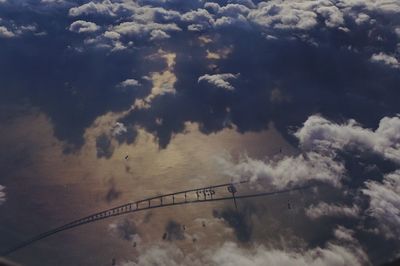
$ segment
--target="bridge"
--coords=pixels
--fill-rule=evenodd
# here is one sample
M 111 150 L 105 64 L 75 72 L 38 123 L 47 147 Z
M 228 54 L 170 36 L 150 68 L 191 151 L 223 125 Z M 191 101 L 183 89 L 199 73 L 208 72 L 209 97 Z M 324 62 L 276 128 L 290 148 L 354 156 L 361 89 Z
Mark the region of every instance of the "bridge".
M 95 213 L 47 231 L 33 237 L 1 253 L 2 256 L 6 256 L 16 251 L 32 244 L 40 240 L 60 232 L 86 224 L 91 223 L 111 217 L 151 209 L 187 204 L 191 204 L 217 201 L 232 200 L 237 210 L 237 199 L 251 198 L 286 193 L 293 191 L 306 189 L 313 186 L 299 186 L 281 190 L 244 194 L 238 192 L 238 188 L 249 181 L 239 181 L 241 182 L 228 183 L 198 188 L 160 195 L 129 203 Z

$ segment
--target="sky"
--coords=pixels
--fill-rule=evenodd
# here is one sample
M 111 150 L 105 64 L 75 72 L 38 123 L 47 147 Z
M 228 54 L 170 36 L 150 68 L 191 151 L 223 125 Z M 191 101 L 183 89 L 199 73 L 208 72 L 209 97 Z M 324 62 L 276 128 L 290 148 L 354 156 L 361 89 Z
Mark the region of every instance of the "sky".
M 76 0 L 0 0 L 0 250 L 4 250 L 38 233 L 91 213 L 150 196 L 202 186 L 248 179 L 251 191 L 270 191 L 311 184 L 318 187 L 307 191 L 241 201 L 236 212 L 231 202 L 167 208 L 112 218 L 55 235 L 17 252 L 7 258 L 23 265 L 112 265 L 152 265 L 380 265 L 400 258 L 400 2 L 396 0 L 213 0 L 108 0 L 98 1 Z

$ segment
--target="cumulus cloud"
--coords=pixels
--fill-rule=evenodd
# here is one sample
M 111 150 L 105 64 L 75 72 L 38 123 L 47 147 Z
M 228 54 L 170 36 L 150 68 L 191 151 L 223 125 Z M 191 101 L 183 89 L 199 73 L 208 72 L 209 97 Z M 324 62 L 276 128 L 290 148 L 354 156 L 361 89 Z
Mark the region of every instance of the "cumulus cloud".
M 317 14 L 312 10 L 313 6 L 317 6 L 317 4 L 313 4 L 308 1 L 301 2 L 293 1 L 270 1 L 266 2 L 260 2 L 257 9 L 253 10 L 249 13 L 249 19 L 254 23 L 264 28 L 289 29 L 304 30 L 308 30 L 318 25 L 317 18 Z
M 253 182 L 260 181 L 268 182 L 268 184 L 278 188 L 284 188 L 291 184 L 303 184 L 308 181 L 313 180 L 317 180 L 329 183 L 336 186 L 340 186 L 340 182 L 345 173 L 345 168 L 342 162 L 334 160 L 332 157 L 313 152 L 294 156 L 286 156 L 281 159 L 277 159 L 273 158 L 268 160 L 261 160 L 253 159 L 247 156 L 243 156 L 238 163 L 231 162 L 224 159 L 220 159 L 221 166 L 223 164 L 225 174 L 227 174 L 237 179 L 248 178 Z
M 15 86 L 13 69 L 18 69 L 18 76 L 26 77 L 27 88 L 23 96 L 46 112 L 53 123 L 55 135 L 60 139 L 82 145 L 84 132 L 98 116 L 107 112 L 128 110 L 136 99 L 147 99 L 145 95 L 158 95 L 144 108 L 135 108 L 125 120 L 95 141 L 99 157 L 110 157 L 116 140 L 127 141 L 126 135 L 134 136 L 137 126 L 155 135 L 161 147 L 165 148 L 174 135 L 185 132 L 185 122 L 198 123 L 201 131 L 207 134 L 222 130 L 228 125 L 233 125 L 239 132 L 262 131 L 272 120 L 280 133 L 286 134 L 288 127 L 298 126 L 307 121 L 296 133 L 300 146 L 297 154 L 261 160 L 242 157 L 238 164 L 227 161 L 232 176 L 247 176 L 255 180 L 267 180 L 272 186 L 281 187 L 317 180 L 339 187 L 344 179 L 352 179 L 341 153 L 349 153 L 353 162 L 358 160 L 357 155 L 373 153 L 386 161 L 399 163 L 399 117 L 387 117 L 378 122 L 384 116 L 396 116 L 399 78 L 389 67 L 398 68 L 399 9 L 400 1 L 350 0 L 327 1 L 279 0 L 264 1 L 234 0 L 212 2 L 202 1 L 187 1 L 183 4 L 175 1 L 83 0 L 65 12 L 56 13 L 71 15 L 48 23 L 44 10 L 25 1 L 29 8 L 22 9 L 29 14 L 1 20 L 0 33 L 2 38 L 20 36 L 24 23 L 37 23 L 39 29 L 47 30 L 49 34 L 43 47 L 34 40 L 13 46 L 1 43 L 2 58 L 11 58 L 1 62 L 3 88 Z M 382 221 L 383 212 L 376 203 L 378 198 L 387 205 L 395 205 L 392 193 L 390 199 L 373 193 L 377 190 L 393 189 L 393 180 L 386 176 L 384 181 L 379 181 L 384 174 L 378 169 L 374 182 L 367 182 L 362 198 L 368 198 L 370 218 Z M 364 215 L 362 207 L 350 202 L 326 202 L 308 207 L 306 214 L 315 219 L 319 217 L 352 217 Z M 160 49 L 177 55 L 167 77 L 158 79 L 154 73 L 162 73 L 165 64 L 147 58 Z M 80 45 L 80 40 L 89 47 L 104 48 L 96 52 L 96 65 L 87 49 L 81 49 L 79 54 L 66 52 L 60 57 L 60 49 L 71 44 Z M 78 19 L 82 21 L 91 20 L 99 25 L 76 25 L 75 32 L 89 32 L 97 28 L 96 34 L 67 34 L 68 41 L 61 36 L 72 27 L 71 22 Z M 216 51 L 229 46 L 233 52 L 209 62 L 206 51 Z M 322 116 L 353 118 L 366 126 L 362 126 L 353 120 L 341 124 L 330 121 Z M 388 235 L 399 235 L 393 228 L 397 223 L 385 222 L 388 226 L 378 230 Z M 142 85 L 131 79 L 123 81 L 126 77 L 146 75 L 154 77 L 153 82 L 141 79 Z M 49 87 L 62 87 L 67 79 L 73 89 L 66 88 L 56 93 L 48 93 Z M 14 12 L 3 11 L 1 17 L 16 13 L 19 9 L 13 7 Z M 368 177 L 361 175 L 358 185 L 363 185 Z M 8 1 L 4 8 L 24 1 Z M 64 117 L 66 112 L 77 118 L 72 121 Z M 31 76 L 31 71 L 39 62 L 38 72 Z M 275 98 L 275 87 L 284 96 Z M 361 168 L 380 167 L 361 164 Z M 396 214 L 385 215 L 396 220 Z M 321 111 L 321 116 L 308 116 Z M 17 37 L 13 42 L 26 41 Z M 199 43 L 200 37 L 209 41 Z M 241 73 L 239 77 L 228 73 Z M 35 32 L 35 25 L 29 28 Z M 226 30 L 219 27 L 233 27 Z M 129 86 L 136 89 L 122 89 Z M 195 87 L 207 87 L 200 90 Z
M 317 248 L 303 251 L 298 253 L 294 251 L 270 250 L 260 247 L 256 248 L 254 252 L 248 252 L 242 249 L 238 248 L 236 244 L 230 243 L 225 243 L 223 247 L 215 252 L 212 257 L 210 265 L 255 265 L 259 266 L 264 265 L 293 265 L 301 266 L 312 265 L 316 266 L 329 265 L 365 265 L 369 263 L 364 260 L 368 257 L 360 247 L 350 245 L 349 248 L 341 244 L 329 243 L 323 248 Z
M 21 36 L 25 34 L 31 33 L 35 33 L 37 30 L 37 26 L 36 24 L 18 25 L 13 21 L 9 21 L 3 20 L 0 18 L 0 23 L 2 22 L 3 25 L 0 25 L 0 38 L 12 38 Z
M 95 14 L 107 15 L 111 16 L 115 16 L 118 9 L 122 5 L 118 3 L 113 3 L 109 0 L 105 0 L 101 2 L 95 2 L 91 1 L 80 6 L 76 7 L 72 7 L 69 11 L 69 15 L 72 16 L 77 16 Z
M 228 80 L 237 79 L 239 75 L 240 74 L 223 73 L 225 74 L 214 74 L 212 75 L 206 74 L 198 78 L 198 83 L 205 82 L 206 82 L 216 87 L 228 90 L 234 90 L 234 87 L 230 84 Z
M 161 30 L 156 29 L 156 30 L 151 31 L 150 36 L 151 36 L 150 40 L 159 40 L 166 39 L 170 38 L 170 35 L 165 32 Z
M 79 20 L 74 22 L 70 25 L 69 30 L 74 32 L 81 33 L 89 33 L 96 32 L 100 27 L 94 23 L 81 20 Z
M 104 32 L 103 36 L 110 39 L 117 40 L 122 36 L 118 33 L 113 31 L 107 31 L 105 32 Z
M 127 79 L 125 80 L 120 83 L 119 84 L 120 87 L 133 87 L 138 86 L 140 85 L 139 81 L 138 81 L 135 79 Z
M 398 116 L 382 118 L 376 130 L 363 127 L 354 120 L 341 123 L 336 123 L 317 115 L 313 115 L 308 118 L 301 128 L 292 134 L 299 139 L 299 150 L 297 155 L 276 156 L 263 160 L 253 159 L 243 155 L 237 163 L 227 159 L 219 159 L 226 175 L 239 179 L 248 178 L 252 181 L 257 181 L 258 185 L 281 188 L 296 184 L 301 184 L 312 180 L 316 180 L 332 184 L 331 188 L 337 196 L 327 196 L 328 201 L 324 202 L 314 203 L 305 208 L 304 214 L 313 221 L 323 218 L 332 223 L 352 220 L 358 224 L 353 228 L 359 234 L 375 234 L 377 238 L 396 240 L 400 238 L 400 183 L 399 156 L 398 152 L 400 120 Z M 353 175 L 356 167 L 364 169 L 380 169 L 371 176 L 363 174 L 359 177 Z M 350 239 L 348 232 L 344 230 L 335 231 L 336 238 Z M 358 161 L 360 155 L 366 156 L 366 154 L 374 154 L 374 161 Z M 377 157 L 393 165 L 384 170 L 386 166 L 380 166 Z M 320 198 L 325 196 L 320 194 Z
M 300 145 L 304 150 L 311 151 L 330 152 L 334 150 L 341 150 L 345 148 L 352 149 L 359 149 L 363 151 L 368 151 L 376 153 L 388 159 L 400 164 L 400 116 L 382 118 L 377 129 L 373 130 L 364 128 L 354 120 L 350 120 L 346 123 L 342 124 L 337 124 L 317 115 L 313 115 L 308 118 L 301 129 L 297 131 L 294 135 L 299 139 Z
M 395 171 L 395 172 L 387 174 L 384 178 L 382 182 L 372 181 L 366 182 L 366 188 L 362 189 L 362 192 L 369 197 L 369 206 L 367 214 L 377 220 L 377 228 L 379 233 L 384 235 L 387 238 L 400 239 L 400 170 Z
M 337 187 L 341 186 L 343 180 L 349 175 L 345 165 L 345 159 L 338 154 L 346 150 L 365 153 L 374 153 L 383 158 L 398 164 L 400 160 L 399 148 L 400 142 L 400 117 L 385 117 L 381 119 L 379 126 L 375 131 L 364 128 L 353 120 L 343 124 L 338 124 L 317 115 L 313 115 L 308 118 L 302 127 L 295 132 L 294 136 L 298 138 L 300 151 L 298 155 L 292 155 L 280 157 L 275 157 L 264 160 L 253 159 L 247 156 L 242 156 L 237 163 L 225 158 L 219 159 L 223 170 L 226 174 L 237 179 L 248 178 L 252 181 L 261 180 L 269 185 L 280 188 L 293 184 L 302 184 L 312 180 L 316 180 L 329 183 Z M 314 218 L 320 215 L 332 215 L 355 216 L 359 210 L 355 207 L 349 207 L 329 205 L 324 202 L 319 205 L 313 206 L 308 210 L 308 214 Z
M 329 204 L 325 202 L 321 202 L 316 205 L 312 205 L 306 209 L 306 215 L 312 219 L 317 219 L 323 217 L 341 217 L 358 218 L 360 213 L 360 209 L 357 205 L 351 206 L 347 206 L 340 204 Z
M 120 122 L 116 122 L 112 128 L 111 129 L 111 136 L 116 139 L 119 143 L 126 142 L 129 144 L 133 142 L 135 140 L 137 133 L 137 132 L 134 128 L 125 126 L 124 124 Z M 113 151 L 111 150 L 110 150 L 111 152 Z
M 211 28 L 214 23 L 214 19 L 212 15 L 205 9 L 196 9 L 198 10 L 193 10 L 186 13 L 181 16 L 182 21 L 187 22 L 189 22 L 193 24 L 198 25 L 205 29 L 206 28 Z
M 189 265 L 198 266 L 202 265 L 213 266 L 256 266 L 267 265 L 276 266 L 281 265 L 306 266 L 310 265 L 317 266 L 356 265 L 369 265 L 368 257 L 353 236 L 353 232 L 343 227 L 339 227 L 334 230 L 335 239 L 327 243 L 325 246 L 302 250 L 283 250 L 268 248 L 262 245 L 254 246 L 250 248 L 239 247 L 236 243 L 230 242 L 225 242 L 220 248 L 208 249 L 204 250 L 200 256 L 195 256 L 192 254 L 185 254 L 179 247 L 172 245 L 155 245 L 142 251 L 136 261 L 125 262 L 119 265 L 173 265 Z
M 0 26 L 0 37 L 3 38 L 11 38 L 16 36 L 16 34 L 4 26 Z
M 134 21 L 130 21 L 132 22 L 124 22 L 119 24 L 112 28 L 114 29 L 112 30 L 122 35 L 133 36 L 142 36 L 150 33 L 154 31 L 156 31 L 155 35 L 156 33 L 157 35 L 157 31 L 163 31 L 164 33 L 169 32 L 177 31 L 181 31 L 181 29 L 174 23 L 164 23 L 164 24 L 152 22 L 145 23 Z
M 373 54 L 370 59 L 372 62 L 384 64 L 394 68 L 398 68 L 400 67 L 400 63 L 397 59 L 396 57 L 381 52 L 377 54 Z
M 123 134 L 127 133 L 128 130 L 127 129 L 123 123 L 118 122 L 117 121 L 112 129 L 112 136 L 116 137 L 119 136 L 123 135 Z

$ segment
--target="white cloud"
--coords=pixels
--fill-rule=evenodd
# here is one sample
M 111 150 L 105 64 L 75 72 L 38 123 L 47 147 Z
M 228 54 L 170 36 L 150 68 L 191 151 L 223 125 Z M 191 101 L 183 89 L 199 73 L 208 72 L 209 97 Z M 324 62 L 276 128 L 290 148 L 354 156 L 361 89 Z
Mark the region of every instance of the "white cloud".
M 323 217 L 345 217 L 356 218 L 360 215 L 360 211 L 359 207 L 355 205 L 351 207 L 339 204 L 328 204 L 324 202 L 321 202 L 316 205 L 312 205 L 306 209 L 306 214 L 309 218 L 313 219 L 317 219 Z
M 250 11 L 251 10 L 247 7 L 243 5 L 239 4 L 228 4 L 225 6 L 223 6 L 218 9 L 218 13 L 223 15 L 225 16 L 234 17 L 239 15 L 243 15 L 247 16 L 247 15 Z
M 400 2 L 396 0 L 378 0 L 380 1 L 374 0 L 340 0 L 338 1 L 337 1 L 336 5 L 344 9 L 349 9 L 362 10 L 372 12 L 376 12 L 384 14 L 388 14 L 399 13 L 400 11 Z
M 198 24 L 205 26 L 212 26 L 214 22 L 214 19 L 212 15 L 205 9 L 196 9 L 198 10 L 193 10 L 183 14 L 181 17 L 182 21 Z
M 345 173 L 345 168 L 342 162 L 336 161 L 329 156 L 313 152 L 306 153 L 295 156 L 286 156 L 280 159 L 260 160 L 250 158 L 247 156 L 242 157 L 238 163 L 234 163 L 231 161 L 224 159 L 218 159 L 223 168 L 224 173 L 237 179 L 249 178 L 251 182 L 262 181 L 278 188 L 284 188 L 291 184 L 298 185 L 310 180 L 317 180 L 326 182 L 340 187 L 340 182 Z
M 159 40 L 166 39 L 170 38 L 170 35 L 163 31 L 158 29 L 151 31 L 150 36 L 151 36 L 150 40 Z
M 312 9 L 315 4 L 309 1 L 305 1 L 301 2 L 297 1 L 274 1 L 262 2 L 259 3 L 257 9 L 252 10 L 249 14 L 248 18 L 255 24 L 265 28 L 287 29 L 304 30 L 308 30 L 318 25 L 317 18 L 317 14 Z
M 364 23 L 369 22 L 371 18 L 370 17 L 369 15 L 363 13 L 359 13 L 356 18 L 355 21 L 358 25 L 360 25 Z
M 299 139 L 301 148 L 306 151 L 315 151 L 327 153 L 346 148 L 357 149 L 364 151 L 372 151 L 386 158 L 395 162 L 400 163 L 400 117 L 385 117 L 381 119 L 379 126 L 375 131 L 364 128 L 357 124 L 355 120 L 350 120 L 344 124 L 336 124 L 318 115 L 314 115 L 309 117 L 302 127 L 294 135 Z
M 294 134 L 299 140 L 301 154 L 281 157 L 276 157 L 264 160 L 253 159 L 246 156 L 241 157 L 238 162 L 234 162 L 230 159 L 223 158 L 219 158 L 219 161 L 225 174 L 237 179 L 249 178 L 252 181 L 261 181 L 278 188 L 282 188 L 292 184 L 301 184 L 310 180 L 317 180 L 329 183 L 340 188 L 342 179 L 347 175 L 344 163 L 338 155 L 337 150 L 354 149 L 363 152 L 372 152 L 396 163 L 400 163 L 400 117 L 395 117 L 391 118 L 387 117 L 381 119 L 379 126 L 375 131 L 363 128 L 353 120 L 351 120 L 344 124 L 336 124 L 326 119 L 316 115 L 309 117 L 302 127 Z M 315 207 L 310 213 L 314 212 L 315 215 L 324 213 L 339 214 L 337 206 L 320 205 Z M 357 208 L 350 207 L 350 209 L 342 208 L 342 214 L 350 216 L 356 214 Z
M 122 135 L 127 133 L 128 131 L 124 124 L 119 122 L 116 122 L 111 131 L 112 136 L 114 137 L 118 137 Z
M 344 22 L 343 13 L 335 6 L 322 6 L 316 8 L 316 12 L 325 18 L 325 24 L 329 27 L 338 27 L 344 24 Z
M 2 20 L 0 17 L 0 22 L 1 22 L 5 25 L 0 25 L 0 38 L 12 38 L 21 36 L 24 34 L 30 33 L 34 33 L 37 31 L 37 27 L 35 24 L 27 25 L 17 25 L 12 21 L 8 21 Z
M 16 36 L 15 33 L 10 30 L 4 26 L 0 26 L 0 37 L 3 38 L 11 38 Z
M 336 238 L 328 243 L 323 247 L 301 250 L 286 250 L 272 249 L 261 245 L 248 248 L 241 247 L 232 242 L 226 242 L 221 246 L 217 248 L 207 249 L 197 254 L 190 253 L 186 254 L 179 248 L 174 245 L 156 245 L 141 251 L 139 256 L 136 262 L 131 261 L 120 264 L 126 266 L 145 265 L 176 266 L 180 265 L 189 266 L 198 266 L 202 265 L 211 266 L 263 266 L 267 265 L 274 266 L 279 266 L 283 265 L 290 266 L 321 266 L 358 265 L 369 265 L 368 257 L 353 236 L 353 232 L 343 227 L 339 227 L 333 232 Z
M 240 248 L 236 244 L 230 243 L 226 243 L 212 255 L 210 265 L 243 266 L 262 266 L 266 265 L 275 266 L 285 265 L 302 266 L 317 266 L 356 265 L 366 265 L 365 262 L 366 255 L 359 247 L 347 247 L 341 244 L 328 243 L 325 248 L 315 248 L 299 252 L 279 250 L 269 250 L 261 246 L 250 252 Z
M 160 30 L 165 32 L 176 31 L 180 31 L 181 29 L 174 23 L 166 23 L 162 24 L 153 22 L 147 23 L 141 23 L 133 21 L 129 22 L 124 22 L 120 24 L 113 27 L 113 31 L 118 32 L 119 34 L 131 36 L 138 36 L 150 33 L 152 31 L 156 30 Z
M 379 233 L 383 234 L 387 238 L 400 239 L 400 170 L 398 170 L 393 173 L 387 174 L 384 178 L 382 182 L 370 181 L 366 182 L 366 188 L 361 190 L 365 195 L 369 196 L 369 207 L 367 213 L 369 216 L 373 217 L 378 221 L 377 225 Z
M 141 84 L 135 79 L 125 79 L 127 80 L 123 81 L 120 83 L 119 84 L 120 87 L 133 87 L 138 86 Z
M 118 9 L 119 5 L 108 0 L 104 0 L 103 2 L 94 2 L 92 1 L 84 4 L 80 6 L 71 8 L 69 11 L 69 15 L 72 16 L 77 16 L 95 14 L 107 15 L 112 16 L 116 16 L 115 11 Z
M 397 59 L 396 57 L 380 52 L 380 53 L 372 55 L 370 60 L 373 62 L 380 63 L 387 65 L 394 68 L 398 68 L 400 67 L 400 63 Z
M 199 83 L 204 81 L 215 86 L 219 88 L 222 88 L 228 90 L 234 90 L 234 87 L 227 81 L 229 80 L 238 78 L 239 74 L 223 73 L 225 74 L 217 74 L 211 75 L 207 74 L 199 77 L 198 80 Z
M 94 23 L 81 20 L 79 20 L 74 22 L 70 25 L 69 30 L 74 32 L 81 33 L 87 33 L 96 32 L 100 27 Z
M 237 4 L 243 5 L 249 8 L 255 8 L 255 5 L 252 0 L 229 0 L 228 3 Z
M 102 35 L 106 38 L 114 40 L 118 40 L 121 36 L 119 33 L 112 31 L 107 31 Z

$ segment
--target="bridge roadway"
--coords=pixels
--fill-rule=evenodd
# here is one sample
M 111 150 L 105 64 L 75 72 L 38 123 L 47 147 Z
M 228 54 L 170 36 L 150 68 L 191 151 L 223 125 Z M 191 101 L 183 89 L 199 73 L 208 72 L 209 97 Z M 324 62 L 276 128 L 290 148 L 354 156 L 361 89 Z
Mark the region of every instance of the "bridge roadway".
M 247 180 L 234 183 L 228 183 L 205 187 L 176 192 L 167 194 L 160 195 L 130 203 L 122 205 L 109 209 L 89 215 L 48 231 L 44 232 L 29 239 L 7 250 L 0 255 L 6 256 L 22 248 L 30 245 L 37 241 L 62 231 L 86 224 L 112 217 L 139 211 L 164 207 L 187 204 L 200 203 L 227 200 L 233 200 L 236 208 L 237 208 L 236 199 L 250 198 L 278 194 L 287 193 L 293 191 L 306 189 L 312 186 L 299 186 L 281 190 L 240 195 L 237 195 L 237 186 L 248 182 Z

